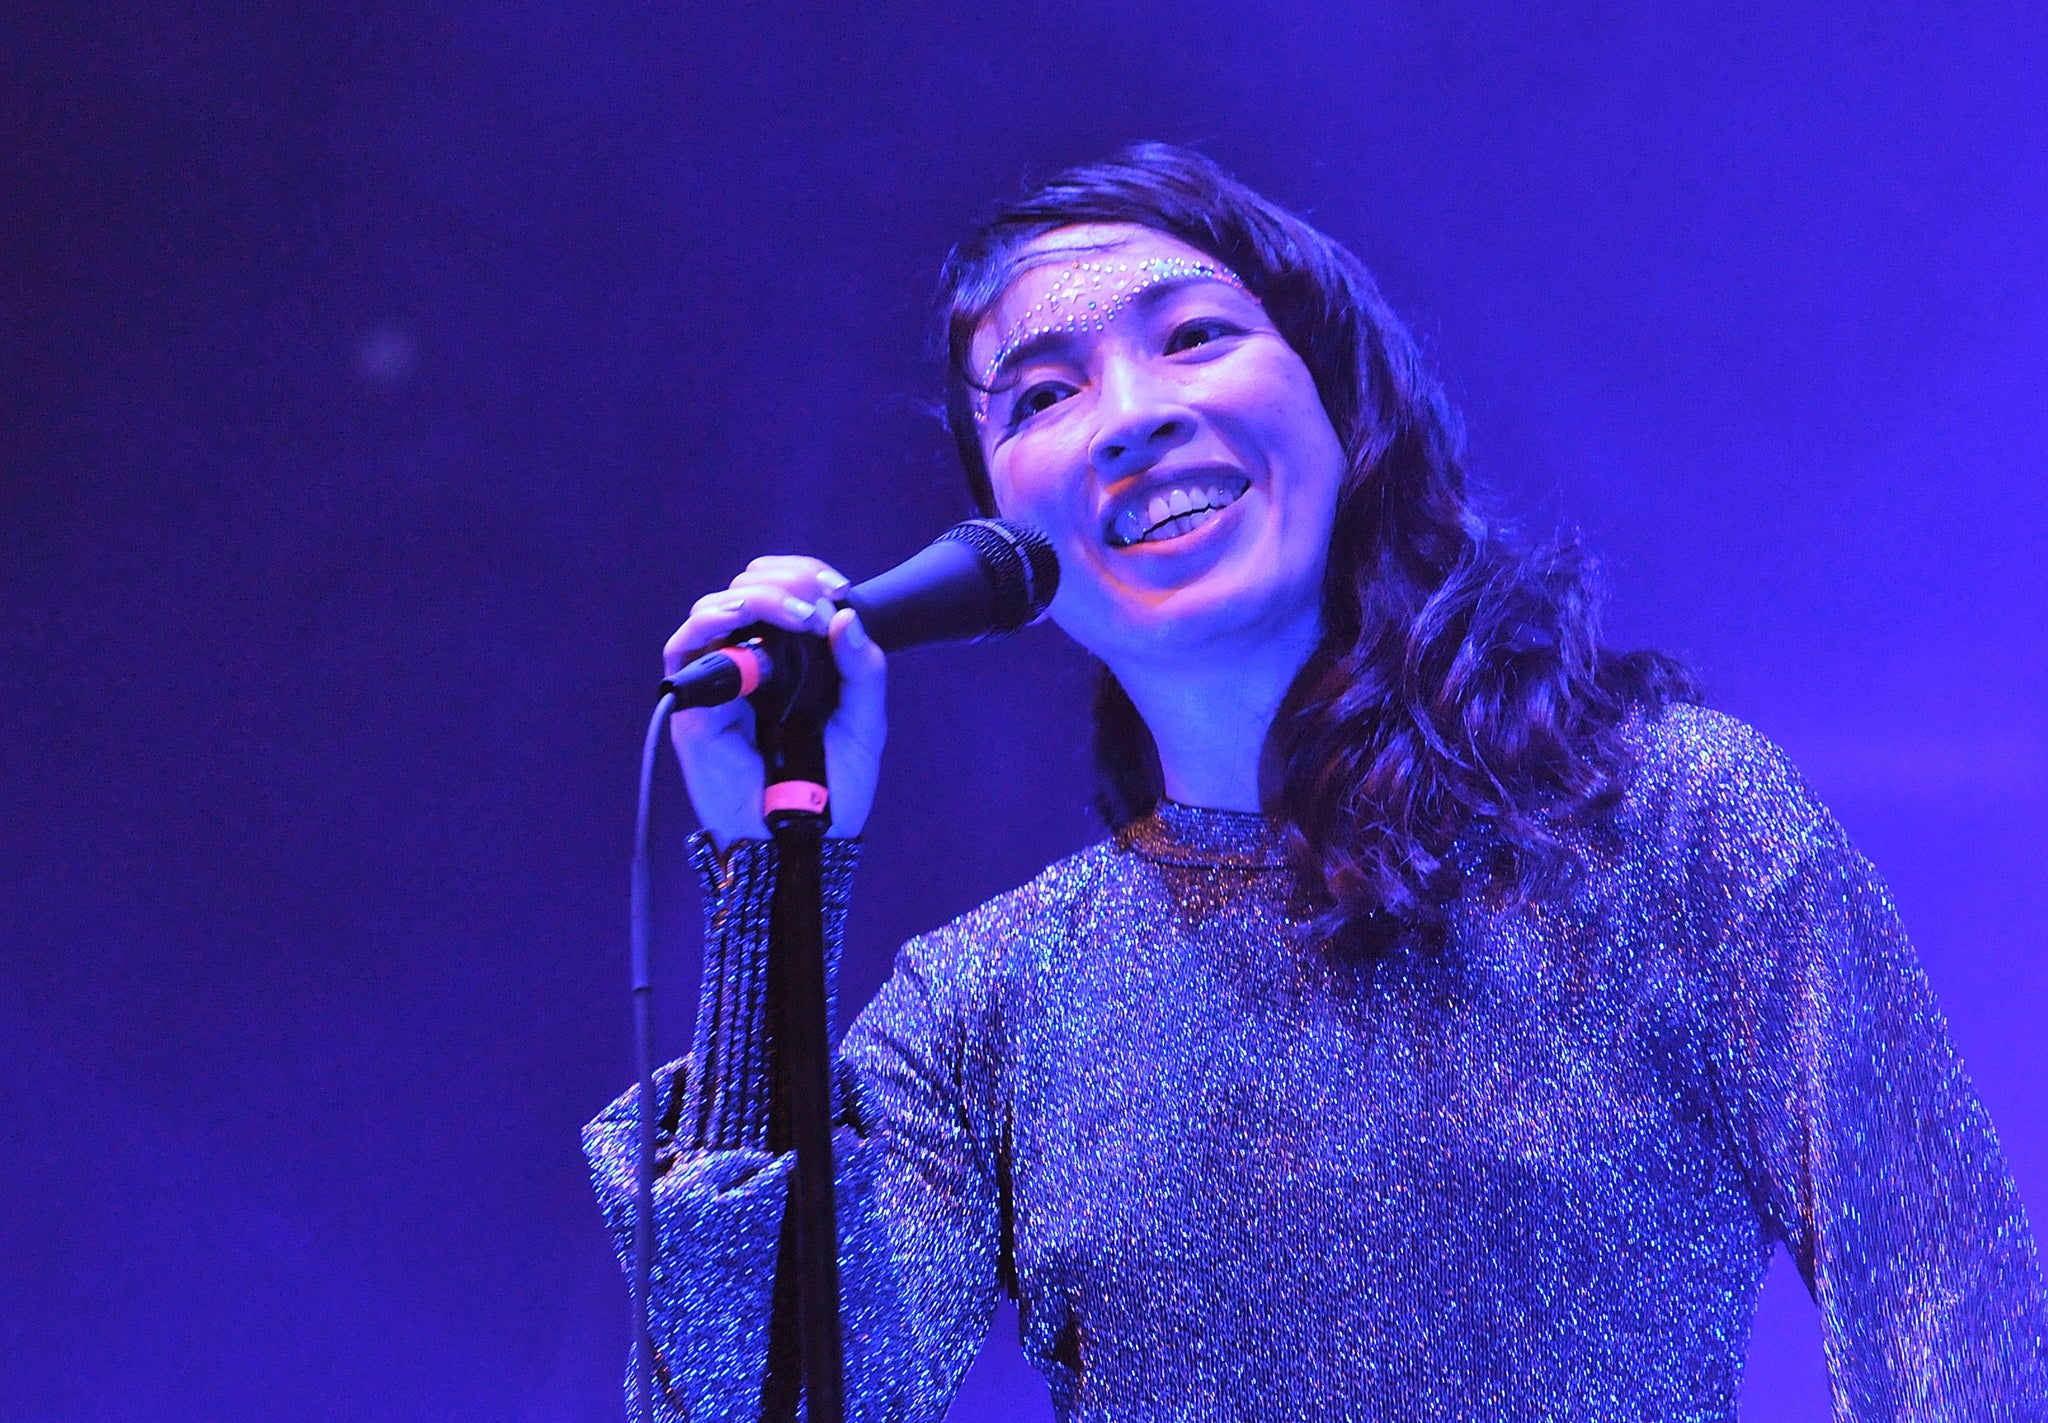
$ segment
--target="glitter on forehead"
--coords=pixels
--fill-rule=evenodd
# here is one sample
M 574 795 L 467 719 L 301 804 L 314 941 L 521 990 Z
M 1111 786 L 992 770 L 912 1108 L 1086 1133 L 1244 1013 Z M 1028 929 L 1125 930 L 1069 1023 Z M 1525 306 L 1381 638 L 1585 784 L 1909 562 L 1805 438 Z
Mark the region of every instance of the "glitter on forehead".
M 996 351 L 988 366 L 991 378 L 1023 344 L 1049 332 L 1076 332 L 1105 329 L 1109 322 L 1141 293 L 1164 282 L 1198 278 L 1222 281 L 1244 292 L 1249 290 L 1230 269 L 1211 262 L 1178 257 L 1153 257 L 1134 260 L 1076 260 L 1059 272 L 1042 298 L 1022 313 L 1015 328 Z M 986 394 L 978 404 L 986 417 Z

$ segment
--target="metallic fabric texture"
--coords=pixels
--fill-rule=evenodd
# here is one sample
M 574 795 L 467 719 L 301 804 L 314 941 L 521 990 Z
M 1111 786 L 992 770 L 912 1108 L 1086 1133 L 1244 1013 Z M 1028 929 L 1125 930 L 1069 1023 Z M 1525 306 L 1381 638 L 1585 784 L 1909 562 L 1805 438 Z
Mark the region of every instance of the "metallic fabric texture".
M 1639 728 L 1639 770 L 1607 834 L 1578 845 L 1581 873 L 1549 901 L 1517 905 L 1467 891 L 1442 943 L 1349 962 L 1310 937 L 1275 826 L 1258 816 L 1169 806 L 902 950 L 893 974 L 842 1043 L 839 1159 L 850 1417 L 938 1420 L 1005 1292 L 1018 1300 L 1024 1339 L 1063 1420 L 1733 1420 L 1750 1324 L 1773 1244 L 1785 1243 L 1819 1303 L 1839 1419 L 1981 1420 L 2048 1418 L 2043 1295 L 2033 1240 L 1998 1146 L 1882 885 L 1775 747 L 1729 717 L 1681 706 Z M 699 846 L 709 908 L 703 1004 L 690 1057 L 667 1072 L 655 1295 L 664 1416 L 701 1422 L 758 1416 L 788 1161 L 767 1154 L 760 994 L 772 849 L 741 843 L 722 858 Z M 630 1246 L 635 1096 L 629 1092 L 584 1132 L 600 1199 L 620 1247 Z M 835 940 L 856 851 L 840 841 L 826 870 Z

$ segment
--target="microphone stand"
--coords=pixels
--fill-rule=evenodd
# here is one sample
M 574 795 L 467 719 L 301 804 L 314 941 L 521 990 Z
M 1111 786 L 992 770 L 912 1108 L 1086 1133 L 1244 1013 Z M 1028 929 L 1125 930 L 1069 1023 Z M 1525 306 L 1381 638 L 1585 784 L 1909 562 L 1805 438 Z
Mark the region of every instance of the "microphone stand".
M 823 729 L 837 701 L 838 675 L 828 648 L 821 639 L 784 635 L 772 639 L 774 674 L 750 696 L 765 775 L 764 814 L 776 847 L 777 877 L 770 908 L 767 1011 L 774 1090 L 769 1121 L 770 1151 L 796 1153 L 795 1178 L 787 1211 L 794 1216 L 797 1296 L 803 1386 L 809 1423 L 842 1423 L 843 1367 L 832 1141 L 831 1067 L 825 975 L 821 868 L 822 842 L 830 817 Z M 795 1400 L 768 1399 L 770 1417 L 796 1418 Z
M 766 1010 L 771 1064 L 770 1151 L 796 1153 L 794 1180 L 778 1249 L 761 1415 L 775 1423 L 794 1419 L 806 1399 L 808 1423 L 842 1423 L 844 1394 L 832 1140 L 832 1077 L 823 953 L 822 842 L 830 818 L 823 731 L 838 699 L 838 671 L 824 640 L 755 625 L 734 644 L 698 658 L 665 681 L 643 751 L 633 879 L 633 969 L 637 1054 L 641 1082 L 634 1290 L 639 1319 L 635 1401 L 651 1420 L 654 1379 L 650 1284 L 655 1241 L 653 1195 L 655 1134 L 648 956 L 653 911 L 647 849 L 655 752 L 672 708 L 716 705 L 745 695 L 753 707 L 764 770 L 764 819 L 774 838 L 778 870 L 771 906 Z M 932 641 L 974 641 L 1034 623 L 1049 609 L 1059 582 L 1057 561 L 1045 536 L 1024 526 L 982 517 L 958 524 L 903 564 L 850 590 L 844 605 L 856 608 L 876 644 L 889 651 Z M 789 1340 L 789 1305 L 798 1309 L 797 1340 Z M 801 1365 L 793 1379 L 786 1364 L 794 1342 Z

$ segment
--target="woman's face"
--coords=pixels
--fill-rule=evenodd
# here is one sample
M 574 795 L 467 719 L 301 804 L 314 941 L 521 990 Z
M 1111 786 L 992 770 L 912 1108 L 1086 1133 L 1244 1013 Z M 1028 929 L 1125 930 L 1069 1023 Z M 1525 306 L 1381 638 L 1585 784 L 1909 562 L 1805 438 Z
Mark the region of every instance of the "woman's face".
M 1023 249 L 1018 273 L 974 337 L 971 370 L 990 389 L 980 416 L 980 438 L 1000 514 L 1042 529 L 1057 549 L 1062 581 L 1051 615 L 1073 638 L 1114 666 L 1226 653 L 1250 640 L 1312 641 L 1337 496 L 1347 461 L 1307 369 L 1252 296 L 1209 256 L 1153 229 L 1125 225 L 1084 225 L 1054 230 Z

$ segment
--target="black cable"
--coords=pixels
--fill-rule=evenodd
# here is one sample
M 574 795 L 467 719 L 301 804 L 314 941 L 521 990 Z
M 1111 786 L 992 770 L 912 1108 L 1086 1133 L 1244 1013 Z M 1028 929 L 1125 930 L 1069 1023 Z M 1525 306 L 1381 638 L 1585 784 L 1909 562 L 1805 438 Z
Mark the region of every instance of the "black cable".
M 642 1423 L 653 1423 L 654 1349 L 652 1335 L 650 1284 L 655 1239 L 653 1194 L 657 1108 L 655 1100 L 651 970 L 652 888 L 649 855 L 653 785 L 661 740 L 677 698 L 672 693 L 661 696 L 648 726 L 641 760 L 631 878 L 631 964 L 636 1064 L 639 1076 L 639 1150 L 637 1159 L 633 1287 L 637 1334 L 636 1363 L 636 1414 Z

